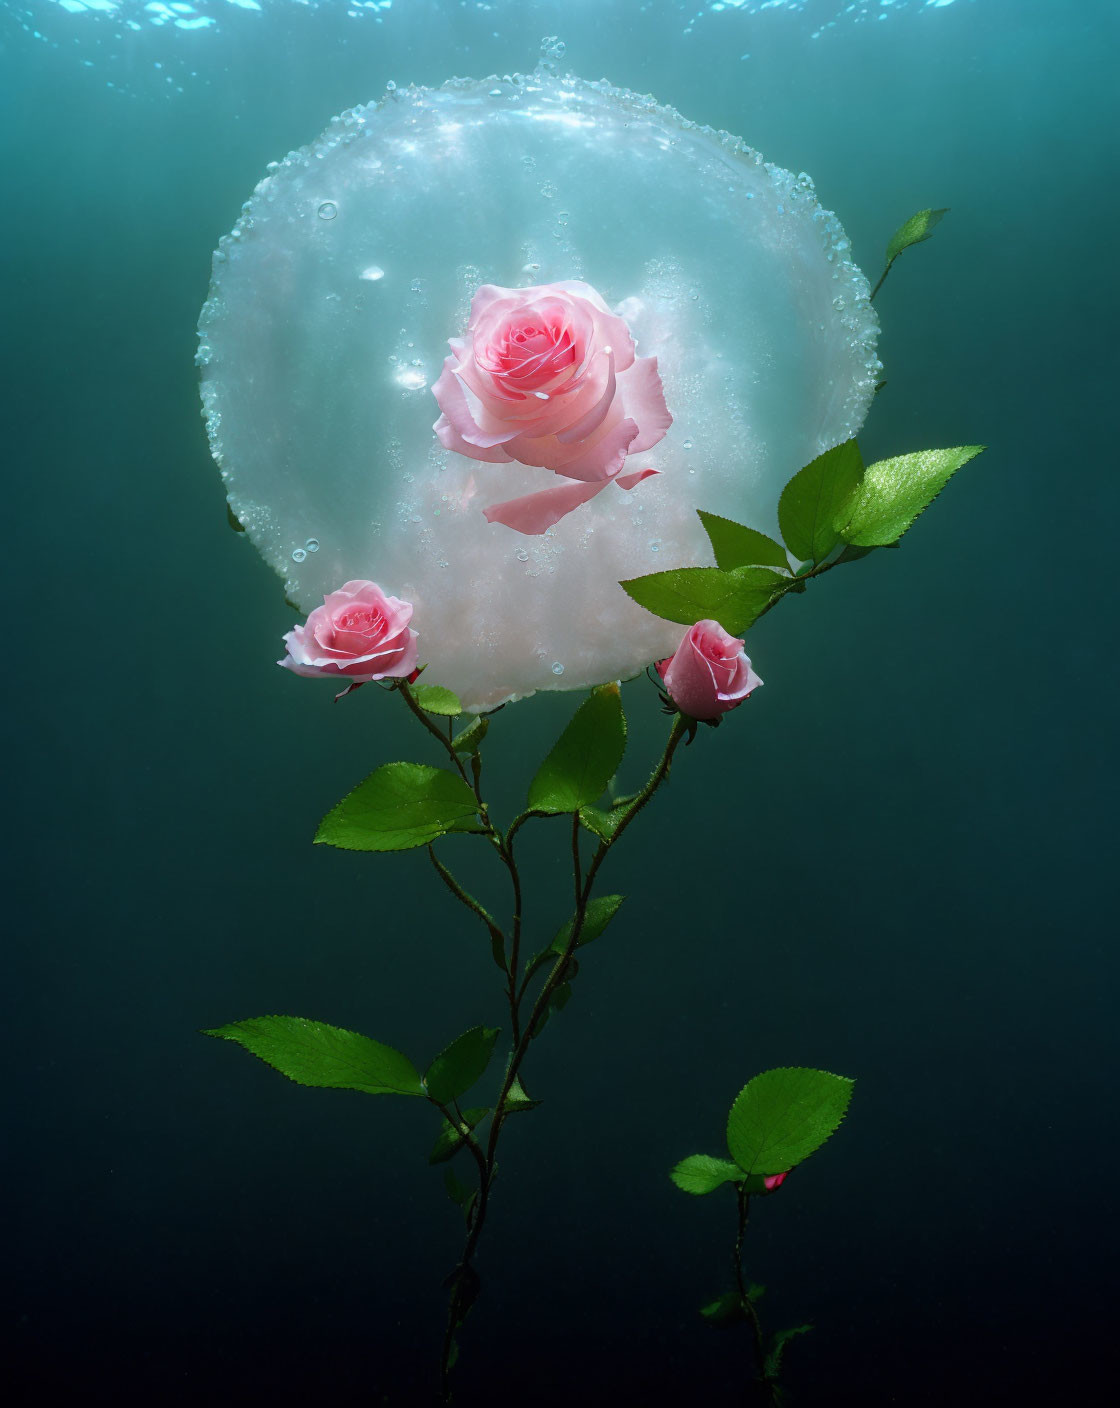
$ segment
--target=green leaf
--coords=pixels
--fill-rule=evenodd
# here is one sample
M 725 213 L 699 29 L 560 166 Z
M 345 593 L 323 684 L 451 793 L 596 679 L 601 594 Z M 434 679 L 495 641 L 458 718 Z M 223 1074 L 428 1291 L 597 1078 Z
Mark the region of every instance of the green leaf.
M 838 513 L 849 500 L 859 481 L 864 466 L 856 440 L 852 439 L 824 452 L 796 474 L 786 485 L 779 502 L 779 522 L 784 539 L 791 553 L 800 560 L 822 561 L 842 538 L 833 523 Z
M 857 547 L 891 546 L 902 536 L 921 512 L 932 502 L 955 472 L 983 451 L 985 446 L 974 445 L 937 450 L 926 450 L 877 462 L 867 468 L 861 482 L 843 505 L 838 507 L 834 520 L 837 532 L 847 542 Z
M 424 1077 L 429 1097 L 438 1104 L 447 1105 L 472 1087 L 481 1077 L 488 1066 L 499 1030 L 477 1025 L 463 1033 L 433 1060 Z
M 678 1188 L 691 1194 L 707 1194 L 726 1183 L 742 1180 L 743 1170 L 736 1164 L 720 1158 L 699 1154 L 684 1159 L 671 1170 L 670 1177 Z
M 755 1077 L 743 1088 L 731 1108 L 727 1128 L 728 1151 L 747 1174 L 765 1176 L 788 1171 L 818 1149 L 842 1122 L 854 1085 L 853 1080 L 810 1068 L 777 1068 Z
M 486 716 L 480 715 L 451 739 L 451 746 L 457 753 L 468 754 L 476 754 L 488 730 L 490 719 Z
M 450 1160 L 465 1144 L 467 1134 L 475 1129 L 480 1122 L 490 1113 L 489 1107 L 478 1107 L 462 1111 L 462 1121 L 454 1124 L 444 1119 L 441 1130 L 428 1157 L 429 1164 L 433 1165 Z
M 607 895 L 591 899 L 585 908 L 583 923 L 576 946 L 577 950 L 599 938 L 620 908 L 626 897 L 622 895 Z M 561 954 L 566 950 L 571 938 L 575 919 L 574 915 L 559 930 L 550 947 L 550 953 Z
M 449 1167 L 444 1172 L 444 1185 L 448 1196 L 458 1207 L 464 1207 L 471 1194 L 470 1190 L 463 1184 L 459 1180 L 455 1174 L 453 1168 Z
M 590 806 L 583 806 L 579 812 L 580 820 L 584 827 L 602 840 L 608 841 L 612 839 L 619 823 L 625 814 L 626 808 L 606 811 Z
M 234 1041 L 298 1084 L 312 1087 L 353 1089 L 373 1094 L 392 1093 L 423 1096 L 425 1090 L 418 1071 L 406 1055 L 358 1033 L 300 1017 L 273 1015 L 238 1021 L 204 1032 L 208 1035 Z
M 700 1313 L 710 1325 L 726 1327 L 746 1319 L 738 1294 L 734 1292 L 727 1292 L 701 1308 Z
M 524 1088 L 519 1077 L 515 1077 L 507 1095 L 504 1107 L 507 1112 L 511 1113 L 530 1110 L 538 1107 L 543 1102 L 530 1098 Z
M 415 684 L 409 687 L 417 704 L 427 712 L 438 715 L 454 717 L 462 714 L 463 710 L 460 700 L 450 689 L 436 685 Z
M 766 1356 L 763 1368 L 763 1378 L 768 1381 L 776 1380 L 780 1376 L 783 1355 L 786 1347 L 793 1338 L 809 1332 L 814 1327 L 810 1324 L 804 1324 L 777 1332 L 772 1338 L 770 1351 Z
M 227 501 L 226 507 L 227 515 L 227 522 L 230 528 L 237 533 L 245 533 L 246 530 L 244 525 L 237 517 Z
M 931 237 L 933 230 L 950 208 L 920 210 L 910 217 L 895 231 L 888 244 L 885 259 L 888 268 L 904 250 Z
M 784 547 L 764 534 L 726 518 L 699 510 L 698 515 L 710 541 L 719 568 L 729 570 L 752 565 L 772 566 L 788 572 L 789 564 Z
M 353 851 L 395 851 L 424 845 L 451 831 L 477 831 L 477 801 L 470 787 L 454 773 L 425 765 L 399 762 L 383 765 L 362 782 L 322 819 L 314 841 Z
M 598 799 L 621 763 L 626 741 L 626 728 L 618 684 L 611 683 L 595 688 L 580 706 L 541 766 L 528 789 L 529 809 L 553 813 L 575 812 Z
M 716 620 L 729 632 L 744 632 L 790 579 L 770 567 L 747 566 L 728 571 L 717 568 L 682 568 L 622 581 L 619 585 L 639 604 L 659 617 L 686 625 L 707 619 Z
M 566 982 L 558 985 L 553 991 L 549 1001 L 551 1009 L 558 1012 L 563 1010 L 570 999 L 572 992 L 571 985 Z

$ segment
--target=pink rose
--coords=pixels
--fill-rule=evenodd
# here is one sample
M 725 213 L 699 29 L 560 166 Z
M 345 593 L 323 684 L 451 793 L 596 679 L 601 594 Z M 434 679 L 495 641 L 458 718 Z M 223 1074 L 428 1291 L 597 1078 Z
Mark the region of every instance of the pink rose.
M 311 677 L 345 677 L 353 683 L 408 676 L 414 671 L 417 659 L 417 633 L 408 627 L 414 610 L 411 604 L 387 595 L 373 582 L 355 579 L 324 598 L 324 604 L 310 612 L 306 622 L 285 635 L 287 655 L 277 663 L 300 675 Z
M 763 682 L 752 670 L 750 660 L 744 652 L 744 641 L 731 636 L 714 620 L 704 620 L 691 627 L 671 658 L 658 662 L 656 667 L 664 682 L 668 694 L 681 713 L 699 720 L 710 720 L 735 707 Z
M 539 534 L 612 482 L 627 490 L 657 471 L 649 468 L 621 474 L 626 458 L 658 444 L 671 424 L 655 357 L 636 358 L 633 339 L 624 320 L 610 312 L 600 295 L 583 281 L 566 281 L 521 289 L 484 285 L 474 294 L 466 336 L 448 341 L 452 352 L 432 390 L 442 412 L 433 429 L 444 447 L 474 459 L 492 463 L 519 463 L 553 470 L 564 484 L 485 508 L 485 517 L 527 534 Z
M 774 1191 L 782 1185 L 788 1176 L 789 1170 L 778 1174 L 766 1176 L 764 1179 L 765 1188 L 768 1193 Z

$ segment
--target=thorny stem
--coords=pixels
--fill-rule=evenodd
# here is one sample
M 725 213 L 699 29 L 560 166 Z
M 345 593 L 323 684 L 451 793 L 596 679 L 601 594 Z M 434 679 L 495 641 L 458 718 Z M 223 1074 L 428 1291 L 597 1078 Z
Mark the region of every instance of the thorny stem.
M 750 1296 L 744 1275 L 742 1260 L 743 1243 L 749 1220 L 749 1210 L 750 1196 L 741 1184 L 736 1188 L 738 1204 L 738 1220 L 732 1260 L 737 1296 L 741 1310 L 751 1329 L 758 1372 L 756 1383 L 764 1389 L 768 1403 L 774 1404 L 778 1401 L 775 1383 L 767 1376 L 764 1338 L 757 1310 Z M 748 1389 L 748 1403 L 750 1398 Z
M 594 882 L 603 860 L 668 775 L 675 751 L 689 728 L 682 715 L 676 714 L 663 754 L 642 790 L 634 797 L 609 840 L 600 840 L 585 873 L 581 863 L 579 814 L 573 812 L 571 842 L 576 910 L 567 944 L 554 963 L 535 1000 L 527 1020 L 522 1021 L 521 1008 L 528 988 L 528 974 L 518 991 L 517 982 L 522 924 L 522 886 L 512 846 L 518 831 L 531 817 L 551 815 L 530 809 L 520 814 L 504 834 L 492 824 L 480 790 L 480 766 L 472 757 L 471 779 L 452 745 L 450 725 L 446 738 L 421 708 L 406 683 L 399 688 L 409 709 L 449 755 L 458 773 L 474 791 L 483 830 L 509 872 L 513 895 L 513 911 L 508 950 L 506 935 L 435 854 L 432 846 L 427 847 L 431 862 L 450 892 L 486 925 L 504 958 L 513 1043 L 503 1082 L 494 1110 L 485 1151 L 471 1131 L 464 1134 L 464 1141 L 479 1169 L 478 1195 L 468 1211 L 466 1238 L 460 1260 L 452 1276 L 447 1325 L 443 1339 L 440 1370 L 441 1400 L 446 1404 L 451 1402 L 450 1376 L 455 1332 L 464 1319 L 478 1285 L 472 1263 L 487 1216 L 490 1194 L 497 1172 L 497 1150 L 503 1124 L 509 1113 L 507 1102 L 526 1055 L 580 941 Z M 462 1131 L 464 1121 L 442 1105 L 438 1106 L 452 1127 Z

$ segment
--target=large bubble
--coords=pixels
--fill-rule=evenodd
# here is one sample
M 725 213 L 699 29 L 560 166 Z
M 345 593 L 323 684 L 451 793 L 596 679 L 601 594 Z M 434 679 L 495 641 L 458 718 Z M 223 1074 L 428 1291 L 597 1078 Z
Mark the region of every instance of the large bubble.
M 774 533 L 779 490 L 793 471 L 860 428 L 875 388 L 877 322 L 840 223 L 817 203 L 810 180 L 774 167 L 734 137 L 695 125 L 647 97 L 541 70 L 531 76 L 390 91 L 380 102 L 341 114 L 316 142 L 271 167 L 215 255 L 212 287 L 199 324 L 202 390 L 211 442 L 234 512 L 304 610 L 349 578 L 370 578 L 413 603 L 429 682 L 449 685 L 470 707 L 485 707 L 544 688 L 574 688 L 632 675 L 675 648 L 682 630 L 634 605 L 617 584 L 623 577 L 714 561 L 694 510 L 702 508 Z M 656 448 L 629 463 L 663 471 L 629 494 L 612 486 L 539 538 L 484 519 L 482 506 L 558 482 L 547 470 L 479 463 L 442 449 L 431 429 L 439 410 L 430 389 L 479 284 L 532 285 L 563 279 L 585 279 L 628 319 L 642 355 L 656 354 L 674 424 Z

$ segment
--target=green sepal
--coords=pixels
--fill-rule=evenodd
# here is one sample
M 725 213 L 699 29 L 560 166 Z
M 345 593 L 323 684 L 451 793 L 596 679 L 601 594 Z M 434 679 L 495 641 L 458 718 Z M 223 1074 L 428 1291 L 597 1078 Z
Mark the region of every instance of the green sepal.
M 415 684 L 409 688 L 416 703 L 427 712 L 441 716 L 454 717 L 463 713 L 462 705 L 457 695 L 449 689 L 442 686 Z
M 448 833 L 480 831 L 477 816 L 478 802 L 470 787 L 456 773 L 416 763 L 397 762 L 381 766 L 356 787 L 324 817 L 314 837 L 315 842 L 349 850 L 382 852 L 408 849 L 427 844 Z
M 534 777 L 528 792 L 528 805 L 531 810 L 553 813 L 578 812 L 583 806 L 593 803 L 602 795 L 621 762 L 626 742 L 626 727 L 619 687 L 615 682 L 594 688 L 580 706 Z
M 471 1028 L 458 1037 L 433 1060 L 424 1077 L 428 1097 L 436 1103 L 445 1106 L 456 1100 L 480 1080 L 489 1064 L 500 1029 L 481 1026 Z
M 746 566 L 726 571 L 719 568 L 699 567 L 682 568 L 622 581 L 621 585 L 632 599 L 656 616 L 690 626 L 701 620 L 713 619 L 731 633 L 745 631 L 788 583 L 789 576 L 770 567 Z
M 740 1182 L 744 1176 L 743 1170 L 736 1164 L 723 1159 L 702 1154 L 686 1157 L 670 1171 L 670 1178 L 679 1189 L 690 1194 L 701 1195 L 709 1193 L 729 1182 Z
M 840 538 L 857 548 L 893 546 L 941 491 L 955 472 L 982 452 L 987 447 L 973 445 L 937 450 L 926 450 L 887 459 L 868 466 L 859 484 L 835 513 L 835 528 Z
M 727 1127 L 727 1145 L 732 1157 L 747 1174 L 764 1176 L 787 1172 L 817 1150 L 838 1128 L 848 1107 L 854 1083 L 851 1079 L 808 1068 L 776 1068 L 753 1078 L 739 1093 L 730 1111 Z
M 737 1292 L 727 1292 L 700 1308 L 700 1314 L 709 1324 L 719 1327 L 727 1327 L 747 1319 Z
M 300 1017 L 273 1015 L 242 1020 L 203 1032 L 207 1035 L 235 1042 L 296 1083 L 309 1087 L 351 1089 L 373 1094 L 390 1093 L 421 1096 L 426 1092 L 418 1070 L 406 1056 L 390 1047 L 355 1032 Z
M 490 1112 L 489 1107 L 476 1107 L 462 1111 L 462 1120 L 452 1123 L 444 1119 L 439 1133 L 429 1154 L 428 1163 L 432 1165 L 448 1161 L 466 1145 L 466 1137 Z
M 489 728 L 489 716 L 480 715 L 453 737 L 451 741 L 451 746 L 457 753 L 466 754 L 476 754 Z
M 863 472 L 862 458 L 855 439 L 850 439 L 824 452 L 793 476 L 784 489 L 779 501 L 779 522 L 782 534 L 790 551 L 797 559 L 819 564 L 841 540 L 842 536 L 834 525 L 837 515 L 850 500 Z

